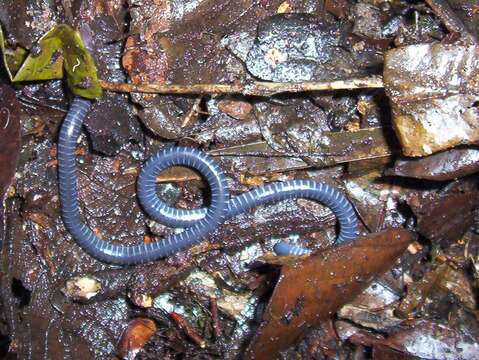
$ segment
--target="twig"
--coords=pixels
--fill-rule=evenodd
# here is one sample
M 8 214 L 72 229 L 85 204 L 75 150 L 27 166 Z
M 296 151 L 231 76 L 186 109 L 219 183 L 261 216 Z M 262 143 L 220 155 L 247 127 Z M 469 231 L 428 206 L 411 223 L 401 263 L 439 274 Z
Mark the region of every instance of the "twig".
M 118 83 L 101 80 L 100 83 L 103 89 L 116 92 L 158 93 L 159 94 L 240 94 L 254 96 L 269 96 L 280 93 L 290 92 L 295 93 L 299 92 L 322 91 L 368 88 L 383 88 L 383 82 L 381 77 L 367 77 L 365 78 L 319 82 L 276 83 L 270 82 L 253 82 L 245 84 L 200 84 L 186 85 L 164 84 L 140 84 Z
M 185 318 L 179 314 L 173 311 L 169 314 L 179 328 L 191 339 L 191 341 L 201 348 L 205 348 L 206 347 L 206 343 L 204 339 L 199 335 L 197 333 Z
M 451 32 L 455 32 L 460 34 L 467 40 L 477 45 L 477 38 L 472 34 L 468 30 L 465 26 L 463 22 L 457 15 L 450 6 L 447 1 L 443 0 L 426 0 L 426 3 L 430 6 L 433 11 L 441 20 L 444 24 L 447 29 Z
M 219 319 L 218 308 L 217 301 L 215 297 L 210 297 L 210 309 L 213 323 L 213 327 L 215 338 L 217 339 L 221 338 L 222 334 L 222 330 L 221 325 Z
M 198 96 L 189 112 L 188 113 L 185 117 L 181 125 L 181 128 L 185 128 L 187 126 L 194 120 L 196 120 L 197 116 L 199 113 L 199 107 L 200 105 L 202 100 L 202 96 Z

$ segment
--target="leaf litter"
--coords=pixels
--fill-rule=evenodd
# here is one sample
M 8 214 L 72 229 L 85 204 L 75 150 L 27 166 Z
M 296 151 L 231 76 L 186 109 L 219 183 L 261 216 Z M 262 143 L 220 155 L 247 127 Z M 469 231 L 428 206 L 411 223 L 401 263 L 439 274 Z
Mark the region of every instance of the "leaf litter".
M 475 45 L 477 11 L 474 2 L 412 1 L 347 2 L 273 1 L 125 1 L 118 4 L 98 0 L 74 6 L 68 1 L 39 5 L 31 1 L 7 2 L 0 14 L 3 23 L 2 52 L 7 67 L 0 118 L 0 189 L 5 200 L 4 242 L 2 252 L 0 351 L 9 357 L 88 358 L 339 358 L 432 358 L 474 359 L 478 351 L 477 288 L 479 253 L 477 207 L 477 119 Z M 155 151 L 169 143 L 199 147 L 213 155 L 228 176 L 233 195 L 271 181 L 305 178 L 327 182 L 347 192 L 362 222 L 360 239 L 353 244 L 335 245 L 335 220 L 329 209 L 308 200 L 291 200 L 255 210 L 227 222 L 203 243 L 167 259 L 137 267 L 119 268 L 90 259 L 72 240 L 60 222 L 56 178 L 55 141 L 67 100 L 60 81 L 7 85 L 7 80 L 61 78 L 64 71 L 74 93 L 93 98 L 101 93 L 98 77 L 109 82 L 180 84 L 185 89 L 196 84 L 240 84 L 243 89 L 259 80 L 288 81 L 329 81 L 383 75 L 385 91 L 379 87 L 276 94 L 266 96 L 230 94 L 173 95 L 104 93 L 93 109 L 79 143 L 80 201 L 84 218 L 100 237 L 127 244 L 150 241 L 175 231 L 146 218 L 135 198 L 135 178 L 143 161 Z M 188 208 L 204 205 L 207 190 L 198 174 L 180 167 L 158 177 L 158 194 L 172 205 Z M 309 246 L 315 252 L 307 258 L 282 258 L 272 255 L 273 245 L 280 239 Z M 63 25 L 47 29 L 55 23 L 70 23 L 79 33 Z M 71 40 L 81 45 L 64 52 Z

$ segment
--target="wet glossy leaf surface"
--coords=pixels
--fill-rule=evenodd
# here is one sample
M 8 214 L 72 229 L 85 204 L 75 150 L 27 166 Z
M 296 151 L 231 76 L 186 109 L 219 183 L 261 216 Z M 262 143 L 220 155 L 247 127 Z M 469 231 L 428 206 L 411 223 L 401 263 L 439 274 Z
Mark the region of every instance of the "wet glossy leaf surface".
M 289 152 L 285 149 L 275 150 L 265 142 L 250 143 L 211 151 L 210 155 L 221 157 L 226 164 L 230 164 L 240 171 L 247 171 L 252 174 L 259 175 L 267 173 L 308 168 L 314 165 L 324 167 L 354 161 L 386 157 L 397 151 L 397 147 L 394 141 L 390 144 L 387 139 L 392 135 L 391 129 L 377 128 L 371 128 L 352 132 L 322 132 L 320 140 L 322 144 L 316 149 L 302 152 L 298 151 Z M 245 159 L 237 159 L 241 154 Z M 265 158 L 264 153 L 271 156 Z M 301 161 L 301 157 L 306 158 Z
M 472 359 L 476 358 L 479 351 L 479 345 L 470 337 L 450 327 L 430 321 L 424 320 L 412 320 L 403 324 L 402 329 L 388 337 L 385 343 L 392 348 L 420 358 L 453 360 L 454 359 Z
M 479 99 L 479 95 L 475 86 L 479 63 L 478 58 L 479 48 L 472 46 L 464 46 L 437 44 L 420 44 L 392 50 L 387 53 L 385 60 L 384 82 L 386 90 L 392 101 L 392 109 L 393 121 L 398 137 L 402 145 L 404 154 L 408 156 L 424 156 L 462 144 L 475 144 L 479 139 L 479 131 L 476 125 L 479 117 L 478 110 L 475 105 Z
M 415 357 L 414 357 L 394 350 L 386 346 L 379 344 L 378 344 L 373 347 L 373 359 L 376 360 L 388 359 L 389 360 L 414 360 L 419 358 Z
M 15 93 L 11 87 L 7 85 L 1 85 L 0 88 L 0 173 L 0 244 L 2 243 L 4 235 L 3 224 L 4 201 L 7 190 L 11 184 L 15 173 L 16 165 L 20 152 L 20 104 L 17 99 Z
M 419 159 L 402 159 L 396 161 L 393 168 L 386 171 L 386 175 L 401 176 L 422 179 L 441 181 L 451 180 L 479 172 L 479 149 L 473 148 L 458 148 L 435 154 Z
M 445 246 L 461 238 L 474 221 L 474 209 L 479 206 L 479 196 L 476 185 L 461 191 L 451 191 L 445 194 L 428 198 L 417 198 L 411 200 L 413 210 L 418 218 L 418 231 L 424 236 L 435 243 Z M 455 215 L 460 213 L 460 216 Z
M 129 322 L 128 326 L 123 333 L 120 339 L 118 344 L 117 351 L 118 355 L 122 358 L 135 358 L 137 353 L 142 349 L 145 344 L 151 337 L 155 333 L 156 329 L 156 325 L 154 321 L 150 319 L 146 318 L 135 318 Z
M 274 358 L 280 351 L 285 349 L 302 337 L 309 327 L 316 326 L 336 312 L 341 306 L 350 301 L 367 286 L 372 279 L 387 270 L 402 253 L 414 238 L 413 234 L 407 231 L 399 229 L 390 229 L 383 232 L 360 238 L 352 244 L 343 245 L 315 254 L 304 260 L 294 265 L 284 266 L 263 319 L 263 323 L 257 333 L 248 351 L 250 359 L 267 359 Z M 352 263 L 357 264 L 353 267 L 348 265 Z
M 459 301 L 466 307 L 472 310 L 477 307 L 476 301 L 473 294 L 474 292 L 472 285 L 461 270 L 456 270 L 446 264 L 441 264 L 436 268 L 425 274 L 421 280 L 415 283 L 409 284 L 407 293 L 396 310 L 397 314 L 403 318 L 407 319 L 428 311 L 428 303 L 432 301 L 437 301 L 437 293 L 441 292 L 445 292 L 450 296 L 456 296 Z
M 476 289 L 479 274 L 479 216 L 474 194 L 478 191 L 474 157 L 463 157 L 465 147 L 409 162 L 400 156 L 401 147 L 392 129 L 390 99 L 381 88 L 257 96 L 120 94 L 109 92 L 92 106 L 76 150 L 82 218 L 104 239 L 123 244 L 146 243 L 176 231 L 150 220 L 137 204 L 135 180 L 143 163 L 151 154 L 167 145 L 194 146 L 212 154 L 226 175 L 232 196 L 269 182 L 305 179 L 327 182 L 347 194 L 360 218 L 361 245 L 370 240 L 369 245 L 332 248 L 337 230 L 332 212 L 317 202 L 299 199 L 261 207 L 227 221 L 200 244 L 169 258 L 134 267 L 116 267 L 92 259 L 71 239 L 60 218 L 57 185 L 57 134 L 72 92 L 59 80 L 14 84 L 21 109 L 21 149 L 17 169 L 7 168 L 10 185 L 5 202 L 5 235 L 0 282 L 0 357 L 70 359 L 134 358 L 139 359 L 236 359 L 259 345 L 258 355 L 270 359 L 276 354 L 285 359 L 406 359 L 436 357 L 475 358 L 451 344 L 465 344 L 464 349 L 479 342 Z M 218 83 L 248 88 L 255 75 L 267 78 L 284 76 L 296 82 L 308 75 L 314 79 L 351 78 L 354 74 L 381 75 L 385 50 L 437 43 L 461 50 L 461 34 L 449 33 L 444 18 L 421 1 L 317 1 L 183 0 L 61 1 L 5 0 L 0 8 L 0 17 L 9 51 L 24 49 L 43 61 L 47 70 L 59 70 L 42 55 L 43 48 L 34 43 L 57 24 L 68 23 L 77 30 L 97 66 L 100 79 L 110 82 L 193 84 Z M 209 202 L 208 188 L 195 171 L 178 167 L 159 175 L 157 193 L 171 205 L 182 208 L 205 206 Z M 477 93 L 472 72 L 452 73 L 460 83 L 459 88 L 430 81 L 438 72 L 424 60 L 426 79 L 413 95 L 428 103 L 443 99 L 434 91 L 451 89 L 467 96 Z M 272 248 L 281 239 L 319 252 L 313 265 L 304 259 L 275 257 Z M 410 230 L 418 238 L 408 246 L 372 233 L 391 227 Z M 463 14 L 466 24 L 474 24 L 479 14 L 469 1 L 449 2 Z M 133 346 L 135 336 L 122 336 L 140 318 L 138 345 Z M 67 64 L 75 75 L 82 64 L 74 59 Z M 282 333 L 271 341 L 261 336 L 274 330 Z M 280 265 L 285 271 L 274 291 Z M 399 159 L 394 173 L 384 174 Z M 309 326 L 295 327 L 301 319 Z M 261 325 L 262 316 L 271 321 Z
M 298 14 L 280 14 L 260 24 L 257 37 L 247 56 L 246 65 L 251 73 L 260 79 L 281 82 L 312 80 L 315 76 L 322 64 L 327 63 L 338 46 L 339 28 L 325 20 L 318 23 L 316 18 L 308 15 Z
M 13 82 L 31 81 L 39 80 L 62 79 L 65 74 L 69 88 L 74 94 L 80 96 L 93 99 L 101 96 L 102 91 L 98 81 L 96 67 L 93 59 L 86 48 L 79 33 L 67 25 L 57 25 L 41 37 L 38 41 L 32 48 L 20 67 L 18 69 L 19 59 L 21 53 L 17 52 L 12 60 L 7 60 L 7 66 L 14 65 L 8 70 Z

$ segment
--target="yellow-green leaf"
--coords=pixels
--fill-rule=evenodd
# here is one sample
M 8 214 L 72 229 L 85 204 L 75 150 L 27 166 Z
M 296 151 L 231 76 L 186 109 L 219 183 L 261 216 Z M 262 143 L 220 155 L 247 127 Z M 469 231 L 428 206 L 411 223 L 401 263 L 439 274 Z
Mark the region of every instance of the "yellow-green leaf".
M 84 44 L 79 33 L 69 26 L 64 24 L 60 24 L 55 26 L 44 35 L 40 39 L 37 44 L 32 47 L 30 53 L 16 73 L 13 77 L 12 82 L 59 79 L 66 75 L 67 84 L 72 92 L 76 95 L 88 98 L 96 98 L 101 96 L 102 90 L 98 80 L 96 67 L 93 59 Z
M 53 37 L 49 38 L 42 38 L 37 44 L 33 45 L 32 49 L 20 68 L 15 75 L 12 81 L 14 82 L 29 81 L 35 81 L 57 79 L 63 78 L 63 60 L 62 41 L 58 38 Z

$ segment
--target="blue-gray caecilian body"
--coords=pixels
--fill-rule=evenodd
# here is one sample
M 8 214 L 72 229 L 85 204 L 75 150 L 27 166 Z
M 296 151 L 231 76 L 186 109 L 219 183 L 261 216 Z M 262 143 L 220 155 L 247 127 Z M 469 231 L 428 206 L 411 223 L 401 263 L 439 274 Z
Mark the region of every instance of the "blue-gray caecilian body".
M 138 178 L 138 197 L 145 211 L 155 220 L 171 227 L 184 227 L 184 231 L 150 243 L 130 246 L 115 244 L 100 239 L 81 221 L 78 201 L 75 151 L 77 140 L 80 134 L 83 121 L 91 105 L 91 101 L 77 96 L 73 101 L 61 128 L 58 147 L 59 185 L 61 207 L 64 224 L 80 246 L 93 257 L 106 262 L 120 264 L 132 264 L 148 262 L 170 255 L 201 241 L 226 219 L 247 211 L 257 206 L 293 198 L 306 198 L 319 201 L 332 209 L 340 224 L 340 232 L 336 242 L 353 241 L 357 235 L 357 218 L 351 205 L 342 193 L 326 184 L 308 180 L 295 180 L 272 183 L 252 190 L 230 199 L 226 179 L 222 171 L 208 155 L 193 148 L 179 147 L 172 147 L 160 151 L 147 160 Z M 190 210 L 171 208 L 158 198 L 155 179 L 160 172 L 174 165 L 184 165 L 198 170 L 205 178 L 211 188 L 211 203 L 209 207 Z M 278 255 L 305 255 L 309 250 L 281 242 L 274 247 Z

